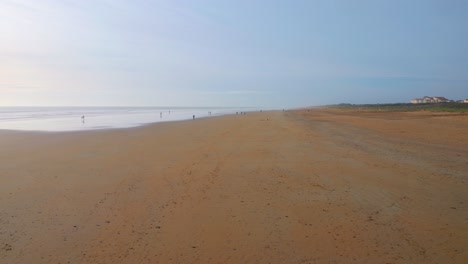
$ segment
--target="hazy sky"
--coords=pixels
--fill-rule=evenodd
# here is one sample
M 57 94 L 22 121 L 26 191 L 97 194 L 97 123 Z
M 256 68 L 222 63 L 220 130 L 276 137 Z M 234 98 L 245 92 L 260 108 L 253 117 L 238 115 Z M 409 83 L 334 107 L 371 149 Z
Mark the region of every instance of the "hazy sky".
M 392 0 L 345 0 L 265 1 L 245 0 L 225 1 L 169 0 L 165 1 L 121 0 L 0 0 L 0 106 L 19 105 L 140 106 L 257 106 L 278 108 L 339 103 L 368 103 L 407 102 L 412 98 L 426 95 L 445 96 L 451 99 L 468 98 L 468 1 Z

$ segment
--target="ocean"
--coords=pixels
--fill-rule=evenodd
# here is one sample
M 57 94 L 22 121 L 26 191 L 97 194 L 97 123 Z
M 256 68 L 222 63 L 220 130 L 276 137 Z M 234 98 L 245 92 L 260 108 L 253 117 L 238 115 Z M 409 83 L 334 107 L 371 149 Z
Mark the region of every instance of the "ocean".
M 231 114 L 238 112 L 258 111 L 254 108 L 186 107 L 0 107 L 0 130 L 7 130 L 38 131 L 73 131 L 135 127 L 147 124 L 153 123 L 184 120 L 191 120 L 195 114 L 195 118 L 201 118 Z

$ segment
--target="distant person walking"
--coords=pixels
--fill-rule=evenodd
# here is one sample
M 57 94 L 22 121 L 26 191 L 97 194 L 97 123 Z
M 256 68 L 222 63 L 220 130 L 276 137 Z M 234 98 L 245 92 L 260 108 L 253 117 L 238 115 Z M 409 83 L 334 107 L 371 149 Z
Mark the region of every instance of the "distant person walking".
M 85 121 L 85 116 L 84 115 L 80 118 L 82 119 L 82 123 L 86 122 Z
M 195 115 L 193 115 L 193 121 L 195 119 Z

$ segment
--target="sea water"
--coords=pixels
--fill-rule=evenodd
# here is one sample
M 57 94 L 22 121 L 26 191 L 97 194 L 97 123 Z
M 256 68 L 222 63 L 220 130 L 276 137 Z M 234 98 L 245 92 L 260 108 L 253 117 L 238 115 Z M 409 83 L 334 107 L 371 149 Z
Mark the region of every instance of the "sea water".
M 225 108 L 203 107 L 0 107 L 0 129 L 7 130 L 48 131 L 72 131 L 134 127 L 152 123 L 172 121 L 187 120 L 195 118 L 233 114 L 237 112 L 256 111 L 254 108 Z

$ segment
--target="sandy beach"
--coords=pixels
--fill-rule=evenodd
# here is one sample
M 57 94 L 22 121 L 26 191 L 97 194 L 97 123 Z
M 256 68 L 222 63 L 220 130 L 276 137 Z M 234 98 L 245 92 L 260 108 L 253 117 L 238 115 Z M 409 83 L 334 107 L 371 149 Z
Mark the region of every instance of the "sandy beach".
M 0 131 L 0 263 L 309 263 L 468 263 L 468 115 L 422 112 L 366 112 L 323 109 L 306 110 L 261 112 L 157 124 L 136 128 L 79 132 L 51 133 Z

